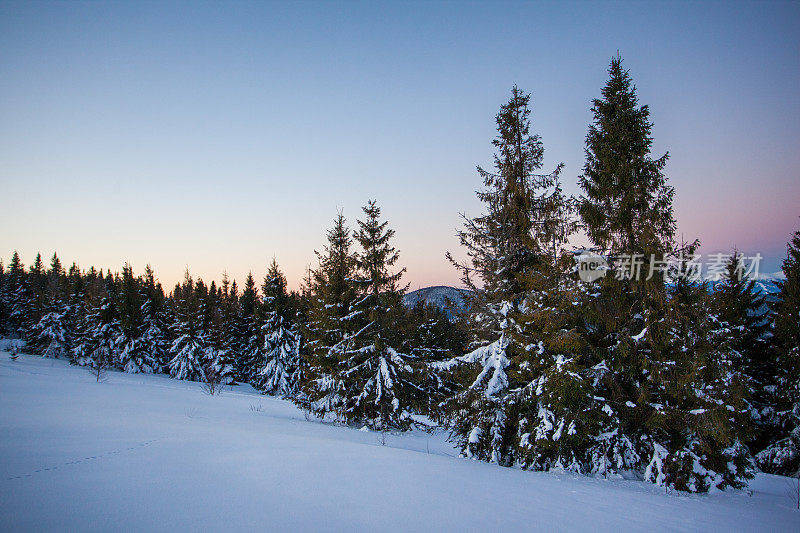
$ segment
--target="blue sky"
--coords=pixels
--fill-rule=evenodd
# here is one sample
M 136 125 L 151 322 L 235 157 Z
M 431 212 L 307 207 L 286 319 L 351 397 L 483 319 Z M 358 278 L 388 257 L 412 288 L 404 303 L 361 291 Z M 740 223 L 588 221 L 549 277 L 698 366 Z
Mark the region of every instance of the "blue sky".
M 295 288 L 339 209 L 355 224 L 362 204 L 375 197 L 394 229 L 412 287 L 458 281 L 443 252 L 457 250 L 458 213 L 478 214 L 476 165 L 491 165 L 494 116 L 515 83 L 532 94 L 533 129 L 543 137 L 546 171 L 563 161 L 565 189 L 576 194 L 591 99 L 599 96 L 610 58 L 619 50 L 654 121 L 655 155 L 671 152 L 666 172 L 676 189 L 675 214 L 684 237 L 702 239 L 705 253 L 738 248 L 767 257 L 762 269 L 777 270 L 789 236 L 800 227 L 800 4 L 784 2 L 456 3 L 259 2 L 199 3 L 0 2 L 0 182 L 3 210 L 0 255 L 6 263 L 15 248 L 29 264 L 38 250 L 48 257 L 55 251 L 67 262 L 118 270 L 128 260 L 138 272 L 149 262 L 167 286 L 180 279 L 187 264 L 195 275 L 218 280 L 223 269 L 240 282 L 250 269 L 259 280 L 274 255 Z

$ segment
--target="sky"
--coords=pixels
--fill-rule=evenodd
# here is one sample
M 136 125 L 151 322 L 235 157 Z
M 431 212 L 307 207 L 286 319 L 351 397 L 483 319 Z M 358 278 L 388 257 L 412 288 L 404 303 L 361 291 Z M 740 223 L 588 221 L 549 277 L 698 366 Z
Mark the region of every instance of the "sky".
M 592 99 L 600 96 L 611 57 L 619 52 L 637 87 L 640 102 L 650 107 L 654 138 L 653 155 L 671 154 L 665 172 L 676 191 L 674 207 L 680 233 L 686 240 L 701 239 L 704 254 L 737 248 L 747 254 L 762 253 L 761 272 L 778 270 L 790 236 L 800 225 L 800 2 L 602 2 L 54 2 L 0 2 L 0 257 L 6 265 L 15 249 L 28 266 L 39 251 L 48 260 L 56 251 L 64 263 L 119 271 L 127 261 L 139 273 L 150 263 L 167 289 L 182 278 L 187 266 L 194 277 L 220 280 L 223 271 L 241 283 L 249 270 L 260 281 L 274 256 L 295 289 L 325 243 L 325 234 L 340 209 L 353 227 L 365 202 L 375 198 L 393 229 L 410 288 L 460 282 L 444 252 L 462 256 L 455 234 L 463 213 L 475 217 L 482 209 L 474 194 L 481 184 L 475 166 L 491 167 L 496 116 L 514 84 L 532 94 L 532 130 L 543 137 L 546 172 L 562 161 L 565 191 L 577 194 Z

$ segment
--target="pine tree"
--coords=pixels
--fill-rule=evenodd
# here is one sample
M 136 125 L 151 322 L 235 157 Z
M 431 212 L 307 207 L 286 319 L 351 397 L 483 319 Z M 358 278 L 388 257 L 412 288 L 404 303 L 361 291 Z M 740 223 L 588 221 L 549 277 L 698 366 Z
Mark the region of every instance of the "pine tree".
M 287 289 L 286 278 L 280 270 L 274 258 L 266 276 L 262 287 L 263 299 L 261 310 L 260 361 L 259 368 L 255 377 L 254 386 L 266 393 L 290 397 L 294 394 L 297 386 L 296 372 L 299 366 L 299 338 L 292 323 L 293 308 Z
M 771 437 L 771 444 L 757 456 L 759 466 L 765 471 L 796 477 L 800 476 L 800 230 L 793 235 L 787 247 L 787 257 L 783 260 L 782 269 L 785 279 L 778 284 L 780 291 L 774 309 L 775 316 L 772 330 L 774 337 L 776 387 L 776 415 L 778 419 L 778 428 Z

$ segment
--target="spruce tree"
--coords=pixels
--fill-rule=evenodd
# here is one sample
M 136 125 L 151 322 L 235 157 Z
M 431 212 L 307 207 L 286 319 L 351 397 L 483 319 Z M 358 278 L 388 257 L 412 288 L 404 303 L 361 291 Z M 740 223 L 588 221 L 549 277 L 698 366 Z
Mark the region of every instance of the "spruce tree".
M 90 367 L 99 381 L 103 372 L 109 367 L 113 366 L 118 356 L 116 345 L 120 332 L 117 310 L 113 301 L 107 294 L 102 296 L 97 304 L 87 308 L 81 331 L 80 340 L 75 349 L 75 357 L 78 364 Z
M 594 119 L 586 139 L 586 164 L 580 183 L 584 194 L 579 201 L 579 211 L 588 236 L 598 251 L 613 259 L 627 258 L 627 262 L 612 262 L 612 270 L 593 287 L 586 304 L 584 337 L 588 343 L 586 367 L 594 370 L 592 413 L 599 428 L 590 438 L 598 442 L 591 453 L 591 470 L 614 474 L 632 470 L 652 482 L 694 492 L 741 485 L 750 473 L 742 440 L 747 435 L 746 390 L 733 362 L 736 356 L 721 322 L 710 305 L 706 287 L 690 279 L 688 268 L 698 242 L 676 246 L 673 240 L 675 227 L 672 211 L 673 190 L 662 173 L 668 156 L 651 159 L 652 130 L 647 106 L 640 106 L 630 77 L 618 57 L 612 60 L 607 84 L 592 106 Z M 671 288 L 667 290 L 665 265 L 671 254 L 680 253 Z M 639 263 L 639 273 L 628 268 Z
M 143 336 L 145 327 L 142 309 L 144 304 L 139 280 L 134 277 L 131 266 L 127 264 L 123 267 L 121 285 L 117 301 L 120 318 L 120 335 L 117 340 L 119 359 L 117 363 L 126 373 L 153 373 L 158 368 L 158 363 L 143 341 Z
M 235 381 L 244 381 L 243 372 L 244 366 L 244 356 L 246 352 L 248 336 L 248 329 L 243 320 L 239 299 L 239 292 L 235 279 L 231 283 L 224 272 L 222 284 L 222 292 L 220 304 L 220 330 L 221 342 L 229 357 L 231 368 L 231 379 Z
M 769 319 L 765 295 L 761 294 L 754 279 L 749 279 L 744 276 L 744 266 L 742 257 L 735 249 L 727 262 L 721 279 L 713 286 L 713 312 L 716 314 L 722 328 L 721 334 L 727 337 L 728 344 L 735 354 L 733 364 L 739 369 L 746 384 L 754 427 L 754 433 L 748 441 L 751 451 L 756 453 L 764 449 L 775 429 L 777 418 L 774 408 L 775 400 L 774 391 L 777 385 L 778 367 L 767 339 L 769 327 Z
M 287 289 L 286 278 L 280 270 L 274 258 L 266 275 L 262 289 L 263 299 L 261 308 L 260 359 L 257 372 L 254 377 L 253 385 L 264 393 L 289 397 L 294 394 L 297 384 L 296 374 L 299 364 L 299 338 L 292 323 L 293 307 Z
M 660 480 L 652 477 L 647 480 L 692 492 L 704 492 L 711 489 L 741 488 L 752 474 L 750 455 L 743 442 L 749 431 L 750 411 L 747 402 L 747 381 L 740 371 L 740 358 L 725 322 L 721 321 L 705 283 L 698 283 L 691 279 L 686 259 L 676 264 L 668 299 L 659 315 L 663 318 L 649 322 L 645 333 L 638 342 L 646 349 L 648 379 L 640 388 L 641 398 L 647 398 L 647 405 L 640 403 L 633 409 L 627 422 L 634 423 L 640 415 L 645 422 L 640 440 L 651 445 L 641 448 L 642 454 L 664 477 Z
M 672 212 L 673 187 L 668 186 L 663 170 L 669 157 L 668 152 L 656 160 L 651 158 L 651 150 L 653 142 L 649 108 L 645 105 L 639 106 L 636 90 L 628 71 L 622 68 L 622 60 L 619 56 L 611 60 L 608 82 L 602 90 L 602 98 L 593 100 L 592 114 L 594 118 L 586 138 L 586 164 L 578 182 L 584 192 L 579 203 L 579 212 L 590 240 L 600 251 L 610 254 L 642 254 L 645 264 L 649 265 L 652 253 L 659 259 L 670 251 L 676 225 Z
M 171 376 L 176 379 L 195 381 L 206 381 L 206 352 L 207 342 L 200 299 L 196 286 L 187 269 L 183 283 L 173 294 L 173 300 L 175 320 L 172 328 L 175 339 L 169 349 L 170 360 L 169 365 L 169 371 Z
M 15 251 L 8 266 L 6 289 L 9 310 L 7 330 L 9 335 L 13 338 L 23 338 L 27 321 L 27 280 L 24 266 L 20 259 L 18 252 Z
M 260 328 L 257 323 L 256 310 L 259 303 L 258 293 L 252 273 L 249 271 L 241 297 L 239 301 L 241 313 L 239 324 L 242 334 L 242 344 L 243 350 L 237 364 L 237 373 L 240 379 L 249 383 L 253 383 L 259 367 L 261 350 Z
M 322 398 L 314 404 L 317 414 L 324 414 L 333 410 L 337 418 L 350 424 L 363 424 L 372 429 L 406 429 L 412 424 L 411 412 L 424 401 L 418 381 L 424 376 L 411 358 L 399 351 L 402 344 L 402 334 L 396 326 L 401 322 L 403 313 L 401 299 L 405 288 L 398 288 L 398 283 L 404 271 L 392 272 L 391 268 L 398 261 L 399 253 L 390 243 L 394 233 L 386 221 L 381 221 L 381 210 L 373 200 L 363 207 L 365 218 L 358 221 L 359 228 L 354 237 L 361 247 L 361 251 L 355 259 L 356 274 L 342 285 L 348 289 L 342 293 L 350 294 L 349 283 L 353 283 L 358 295 L 351 304 L 344 302 L 349 312 L 339 321 L 344 331 L 334 333 L 342 338 L 327 351 L 331 374 L 318 377 L 318 390 Z M 337 249 L 343 254 L 339 257 L 340 274 L 350 270 L 349 240 L 344 238 L 336 245 L 336 235 L 342 238 L 343 218 L 339 218 L 327 253 Z M 331 312 L 342 313 L 344 307 Z M 329 267 L 334 271 L 335 260 Z M 332 275 L 323 271 L 322 276 Z
M 321 252 L 315 252 L 319 263 L 317 268 L 309 273 L 304 289 L 308 296 L 309 303 L 308 316 L 303 329 L 304 342 L 302 356 L 308 369 L 307 375 L 300 382 L 300 389 L 295 399 L 295 403 L 323 418 L 327 413 L 340 413 L 343 407 L 344 398 L 342 394 L 344 384 L 335 378 L 344 353 L 348 348 L 348 341 L 364 324 L 362 313 L 354 309 L 353 305 L 359 298 L 356 283 L 357 271 L 356 256 L 352 250 L 353 240 L 344 215 L 340 212 L 327 233 L 327 243 Z
M 57 254 L 53 254 L 50 270 L 43 274 L 36 284 L 42 292 L 34 296 L 33 300 L 39 303 L 35 306 L 42 315 L 38 322 L 31 324 L 28 344 L 35 352 L 47 357 L 57 358 L 69 354 L 71 343 L 69 324 L 69 311 L 65 297 L 66 276 Z M 37 277 L 39 276 L 40 267 L 36 267 Z
M 496 149 L 494 173 L 477 167 L 485 188 L 477 196 L 485 205 L 487 213 L 475 218 L 465 218 L 465 227 L 457 235 L 468 256 L 467 262 L 460 264 L 448 253 L 448 257 L 461 272 L 463 284 L 474 294 L 468 301 L 470 311 L 470 326 L 473 332 L 473 352 L 433 366 L 438 370 L 447 372 L 461 383 L 461 391 L 442 406 L 442 416 L 451 429 L 452 437 L 465 456 L 506 465 L 514 464 L 516 436 L 518 432 L 514 390 L 520 385 L 513 381 L 513 374 L 526 350 L 526 342 L 520 343 L 517 315 L 524 309 L 527 290 L 525 278 L 545 269 L 550 248 L 547 220 L 551 218 L 548 207 L 559 194 L 558 181 L 561 164 L 551 174 L 540 174 L 544 150 L 540 137 L 530 131 L 530 96 L 514 86 L 509 102 L 502 106 L 496 118 L 498 135 L 492 142 Z
M 32 337 L 35 343 L 35 351 L 41 355 L 48 358 L 58 358 L 69 355 L 70 349 L 70 333 L 67 321 L 67 315 L 66 308 L 63 307 L 59 310 L 54 310 L 46 312 L 42 318 L 32 327 Z
M 671 202 L 674 193 L 662 171 L 668 158 L 667 154 L 654 161 L 650 155 L 652 140 L 648 106 L 640 106 L 631 78 L 618 57 L 612 59 L 607 83 L 602 92 L 602 98 L 593 100 L 593 121 L 586 139 L 586 164 L 579 182 L 584 194 L 579 200 L 578 208 L 585 230 L 597 251 L 610 257 L 635 257 L 644 263 L 639 277 L 630 275 L 622 268 L 612 270 L 597 283 L 586 304 L 585 315 L 590 325 L 585 332 L 592 356 L 586 365 L 594 369 L 594 397 L 598 398 L 592 405 L 599 433 L 590 437 L 597 443 L 592 454 L 592 469 L 606 474 L 630 470 L 641 470 L 644 458 L 658 447 L 643 447 L 641 438 L 647 408 L 637 407 L 646 395 L 651 349 L 645 341 L 649 321 L 657 323 L 665 312 L 666 289 L 664 273 L 656 270 L 651 277 L 650 266 L 654 260 L 662 260 L 671 249 L 675 225 Z
M 782 269 L 785 279 L 778 283 L 779 289 L 778 299 L 774 306 L 774 320 L 772 331 L 774 337 L 776 389 L 775 407 L 778 426 L 771 436 L 769 446 L 757 456 L 759 466 L 766 471 L 796 477 L 800 476 L 800 230 L 793 235 L 787 247 L 787 257 L 783 260 Z
M 26 282 L 24 288 L 24 294 L 21 299 L 24 303 L 23 320 L 22 329 L 23 337 L 27 345 L 35 351 L 37 348 L 37 333 L 34 327 L 49 310 L 46 293 L 47 279 L 43 261 L 42 262 L 41 253 L 38 253 L 26 276 Z
M 205 365 L 206 381 L 213 386 L 206 389 L 213 394 L 215 390 L 214 385 L 224 385 L 230 383 L 234 380 L 234 369 L 233 362 L 234 356 L 230 349 L 224 320 L 222 304 L 222 293 L 216 289 L 215 283 L 212 281 L 206 301 L 207 324 L 206 329 Z
M 7 278 L 4 265 L 2 260 L 0 260 L 0 336 L 6 336 L 8 333 L 8 323 L 10 298 L 7 289 L 8 283 L 6 279 Z
M 168 365 L 167 356 L 168 334 L 165 299 L 161 285 L 156 282 L 155 275 L 151 267 L 147 264 L 144 276 L 141 281 L 141 305 L 140 310 L 142 325 L 140 340 L 143 351 L 149 355 L 153 363 L 153 372 L 160 372 Z

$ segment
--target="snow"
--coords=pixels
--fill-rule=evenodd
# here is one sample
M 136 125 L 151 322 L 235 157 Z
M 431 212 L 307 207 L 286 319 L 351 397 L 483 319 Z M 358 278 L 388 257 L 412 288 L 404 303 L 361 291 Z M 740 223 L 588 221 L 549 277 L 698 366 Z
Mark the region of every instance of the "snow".
M 204 394 L 200 383 L 180 381 L 161 375 L 108 373 L 106 381 L 98 384 L 85 368 L 71 367 L 65 361 L 22 355 L 16 362 L 0 351 L 0 531 L 60 530 L 259 530 L 518 531 L 525 530 L 672 531 L 677 530 L 800 531 L 800 515 L 786 494 L 788 479 L 759 474 L 750 485 L 752 497 L 745 491 L 727 491 L 708 495 L 666 494 L 663 488 L 637 481 L 595 479 L 568 473 L 535 473 L 459 458 L 443 432 L 429 434 L 419 431 L 386 435 L 384 447 L 379 433 L 306 420 L 302 412 L 289 402 L 261 395 L 246 386 L 228 387 L 218 397 Z

